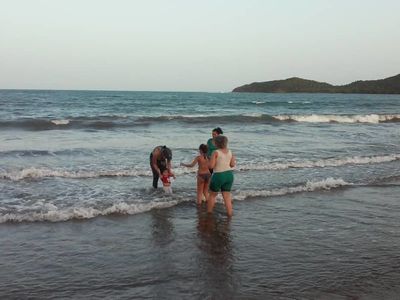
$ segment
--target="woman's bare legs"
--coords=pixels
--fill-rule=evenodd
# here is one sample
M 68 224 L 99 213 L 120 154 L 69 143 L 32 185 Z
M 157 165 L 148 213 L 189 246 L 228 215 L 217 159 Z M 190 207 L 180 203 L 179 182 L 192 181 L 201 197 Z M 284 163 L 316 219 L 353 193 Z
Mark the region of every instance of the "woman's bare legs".
M 231 192 L 229 192 L 223 191 L 222 194 L 224 201 L 228 217 L 232 217 L 233 213 L 232 203 L 232 199 Z
M 215 203 L 215 201 L 217 194 L 216 192 L 212 192 L 212 190 L 209 194 L 209 197 L 207 199 L 207 211 L 208 213 L 212 213 Z
M 201 205 L 202 201 L 203 193 L 203 188 L 204 180 L 203 180 L 198 177 L 197 180 L 197 205 Z
M 205 198 L 206 202 L 209 196 L 209 191 L 208 193 L 209 187 L 209 183 L 210 181 L 208 180 L 206 181 L 204 181 L 203 185 L 202 189 L 203 187 L 203 194 Z

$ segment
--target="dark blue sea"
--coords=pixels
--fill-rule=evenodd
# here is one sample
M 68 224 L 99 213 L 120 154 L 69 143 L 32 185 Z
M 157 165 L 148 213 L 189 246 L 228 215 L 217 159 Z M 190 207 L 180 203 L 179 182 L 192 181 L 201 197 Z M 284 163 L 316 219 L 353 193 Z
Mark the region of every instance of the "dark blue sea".
M 199 93 L 94 91 L 0 90 L 0 299 L 400 299 L 400 95 Z M 235 216 L 228 220 L 220 198 L 213 215 L 207 215 L 204 208 L 196 208 L 196 169 L 180 167 L 180 162 L 190 162 L 197 153 L 198 146 L 210 138 L 212 129 L 218 126 L 222 128 L 237 159 L 233 195 Z M 152 179 L 149 164 L 149 153 L 157 145 L 167 145 L 173 151 L 173 169 L 176 175 L 172 196 L 151 188 Z

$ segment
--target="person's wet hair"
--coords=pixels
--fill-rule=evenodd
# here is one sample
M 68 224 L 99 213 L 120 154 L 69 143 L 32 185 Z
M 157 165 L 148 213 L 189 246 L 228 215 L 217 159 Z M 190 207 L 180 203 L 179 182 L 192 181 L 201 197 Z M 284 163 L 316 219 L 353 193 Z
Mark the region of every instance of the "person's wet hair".
M 227 137 L 222 135 L 218 135 L 218 136 L 214 138 L 216 139 L 214 141 L 217 148 L 220 149 L 226 148 L 228 143 L 228 139 Z
M 200 149 L 201 153 L 206 154 L 208 151 L 208 146 L 204 144 L 201 144 L 199 147 L 199 151 Z
M 170 160 L 172 159 L 172 153 L 170 149 L 165 146 L 163 146 L 161 150 L 162 155 L 165 159 Z
M 214 128 L 212 131 L 218 133 L 219 135 L 223 134 L 223 132 L 221 128 L 219 127 Z

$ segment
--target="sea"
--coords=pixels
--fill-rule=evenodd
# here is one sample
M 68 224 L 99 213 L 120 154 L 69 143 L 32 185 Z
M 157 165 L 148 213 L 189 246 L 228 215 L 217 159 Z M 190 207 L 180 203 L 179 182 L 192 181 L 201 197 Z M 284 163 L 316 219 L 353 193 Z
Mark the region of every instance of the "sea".
M 24 90 L 0 90 L 0 299 L 400 299 L 400 95 L 223 93 Z M 214 127 L 221 127 L 237 160 L 233 190 L 234 217 L 228 218 L 220 196 L 213 214 L 207 214 L 205 206 L 196 207 L 196 168 L 181 167 L 180 162 L 192 162 L 201 143 L 206 143 Z M 172 165 L 176 178 L 172 184 L 173 194 L 168 196 L 160 189 L 153 189 L 149 158 L 150 152 L 158 145 L 167 145 L 173 152 Z

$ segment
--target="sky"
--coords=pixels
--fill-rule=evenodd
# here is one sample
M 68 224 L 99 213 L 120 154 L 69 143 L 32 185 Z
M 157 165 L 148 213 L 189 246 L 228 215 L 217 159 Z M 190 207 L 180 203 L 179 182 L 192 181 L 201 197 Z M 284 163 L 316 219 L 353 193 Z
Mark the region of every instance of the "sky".
M 226 92 L 247 83 L 298 77 L 336 84 L 345 84 L 353 81 L 386 78 L 400 73 L 400 0 L 222 0 L 53 0 L 0 0 L 0 89 L 63 89 L 96 90 L 181 91 Z

